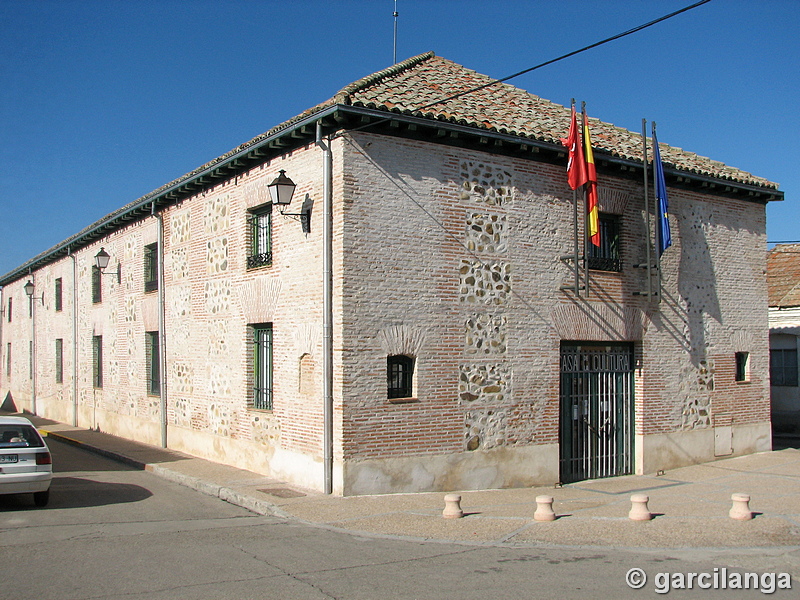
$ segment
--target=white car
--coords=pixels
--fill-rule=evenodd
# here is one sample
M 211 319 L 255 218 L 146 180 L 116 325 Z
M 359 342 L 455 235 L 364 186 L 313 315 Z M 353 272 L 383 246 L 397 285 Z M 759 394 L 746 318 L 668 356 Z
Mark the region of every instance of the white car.
M 46 443 L 33 424 L 27 418 L 11 416 L 0 416 L 0 494 L 33 493 L 35 505 L 40 507 L 46 506 L 49 500 L 49 490 L 52 479 L 52 458 Z

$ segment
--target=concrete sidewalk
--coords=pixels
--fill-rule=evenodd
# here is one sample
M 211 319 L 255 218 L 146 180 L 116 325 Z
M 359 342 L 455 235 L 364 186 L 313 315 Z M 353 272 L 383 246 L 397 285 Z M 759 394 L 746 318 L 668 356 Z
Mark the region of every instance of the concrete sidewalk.
M 793 448 L 714 462 L 673 470 L 662 475 L 629 476 L 581 482 L 557 488 L 550 487 L 460 492 L 465 516 L 460 519 L 442 519 L 444 493 L 399 494 L 379 496 L 337 497 L 306 490 L 250 472 L 91 430 L 82 429 L 26 414 L 49 437 L 90 450 L 264 515 L 272 515 L 330 528 L 381 535 L 482 544 L 530 545 L 535 544 L 653 548 L 743 548 L 800 545 L 800 451 Z M 650 496 L 649 508 L 656 518 L 642 523 L 628 520 L 631 494 L 642 493 Z M 749 494 L 755 519 L 739 522 L 728 517 L 733 492 Z M 556 521 L 539 523 L 533 519 L 538 494 L 553 496 Z

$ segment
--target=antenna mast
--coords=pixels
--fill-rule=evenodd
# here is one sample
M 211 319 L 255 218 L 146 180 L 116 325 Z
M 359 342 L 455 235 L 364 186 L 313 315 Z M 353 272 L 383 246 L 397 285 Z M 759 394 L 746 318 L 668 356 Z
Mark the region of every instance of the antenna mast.
M 397 0 L 394 0 L 394 10 L 393 14 L 394 20 L 394 28 L 393 51 L 393 64 L 397 64 L 397 19 L 398 15 L 397 6 Z

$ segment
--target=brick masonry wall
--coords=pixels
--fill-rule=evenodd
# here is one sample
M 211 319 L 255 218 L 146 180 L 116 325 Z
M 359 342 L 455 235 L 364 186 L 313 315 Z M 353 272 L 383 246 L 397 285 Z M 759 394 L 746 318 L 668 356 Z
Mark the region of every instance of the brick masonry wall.
M 344 311 L 344 458 L 354 460 L 487 450 L 495 448 L 557 443 L 560 341 L 636 341 L 636 430 L 645 435 L 707 428 L 718 424 L 768 422 L 766 295 L 764 271 L 765 206 L 672 189 L 670 199 L 673 246 L 663 256 L 664 297 L 659 305 L 633 293 L 646 290 L 646 270 L 631 267 L 646 259 L 646 222 L 640 182 L 600 175 L 601 211 L 622 215 L 622 273 L 591 272 L 591 293 L 587 299 L 558 289 L 573 282 L 569 270 L 558 258 L 572 252 L 572 195 L 560 166 L 359 133 L 349 138 L 345 148 Z M 386 393 L 386 356 L 396 352 L 416 356 L 415 397 L 407 403 L 390 403 Z M 750 377 L 747 383 L 734 383 L 734 352 L 750 352 Z M 418 340 L 407 351 L 397 338 Z
M 559 350 L 561 341 L 634 341 L 636 364 L 636 431 L 645 436 L 769 421 L 764 206 L 753 203 L 670 189 L 673 243 L 663 258 L 664 297 L 659 305 L 633 293 L 645 289 L 645 271 L 631 266 L 645 261 L 645 220 L 640 182 L 600 174 L 601 210 L 622 216 L 622 273 L 592 272 L 589 298 L 558 289 L 572 280 L 568 266 L 558 258 L 572 252 L 572 201 L 562 166 L 362 133 L 334 142 L 334 423 L 336 464 L 438 455 L 469 455 L 558 444 Z M 308 145 L 163 211 L 164 228 L 167 413 L 171 446 L 271 474 L 281 451 L 318 465 L 322 452 L 322 154 Z M 146 390 L 145 333 L 158 327 L 157 292 L 144 292 L 144 246 L 158 240 L 157 220 L 148 216 L 76 252 L 78 331 L 78 424 L 159 443 L 160 399 Z M 37 413 L 68 422 L 73 418 L 72 258 L 65 258 L 32 274 L 45 304 L 36 306 Z M 3 313 L 0 380 L 2 398 L 10 393 L 19 408 L 30 408 L 29 342 L 31 325 L 22 279 L 3 288 L 3 308 L 13 299 L 12 322 Z M 266 203 L 266 186 L 282 167 L 298 185 L 290 212 L 312 205 L 312 233 L 304 234 L 298 222 L 273 211 L 273 263 L 247 270 L 248 210 Z M 274 410 L 260 412 L 249 407 L 251 356 L 248 324 L 272 322 L 274 330 Z M 386 356 L 405 353 L 417 358 L 413 397 L 397 403 L 386 399 Z M 122 263 L 122 281 L 103 276 L 103 303 L 91 302 L 91 266 L 101 245 L 112 257 L 109 272 Z M 92 387 L 92 335 L 104 336 L 104 386 Z M 749 381 L 734 382 L 735 352 L 750 353 Z M 64 382 L 55 384 L 55 338 L 64 339 Z M 53 290 L 55 277 L 63 280 L 63 311 L 53 310 Z M 304 474 L 279 473 L 296 481 L 314 480 L 316 466 Z M 11 376 L 6 369 L 7 342 L 12 344 Z
M 322 456 L 322 222 L 322 154 L 310 145 L 294 151 L 163 210 L 167 407 L 170 446 L 265 472 L 275 451 L 307 455 L 313 460 Z M 78 424 L 159 444 L 160 396 L 147 393 L 146 332 L 158 330 L 158 292 L 144 290 L 144 246 L 158 241 L 158 220 L 148 216 L 77 252 L 78 370 L 77 393 Z M 37 306 L 37 413 L 68 422 L 73 421 L 72 258 L 65 258 L 34 273 L 37 296 L 45 293 L 45 306 Z M 248 211 L 269 201 L 266 186 L 282 167 L 297 184 L 294 200 L 285 212 L 299 213 L 304 207 L 312 207 L 311 233 L 303 233 L 300 223 L 273 210 L 273 264 L 248 270 L 249 237 Z M 22 287 L 27 277 L 5 287 L 2 298 L 13 297 L 13 322 L 3 324 L 3 343 L 12 342 L 12 374 L 0 374 L 3 398 L 9 391 L 18 409 L 31 409 L 31 380 L 28 372 L 31 319 Z M 249 324 L 272 322 L 274 339 L 274 408 L 268 412 L 251 408 L 252 347 Z M 122 278 L 102 276 L 103 302 L 92 303 L 91 268 L 101 245 L 111 256 L 108 272 L 122 265 Z M 103 335 L 103 388 L 92 386 L 92 337 Z M 64 383 L 55 383 L 55 337 L 64 339 Z M 54 278 L 63 277 L 63 311 L 55 312 L 53 305 Z M 202 439 L 217 439 L 220 443 L 203 444 Z M 300 382 L 301 369 L 311 381 Z

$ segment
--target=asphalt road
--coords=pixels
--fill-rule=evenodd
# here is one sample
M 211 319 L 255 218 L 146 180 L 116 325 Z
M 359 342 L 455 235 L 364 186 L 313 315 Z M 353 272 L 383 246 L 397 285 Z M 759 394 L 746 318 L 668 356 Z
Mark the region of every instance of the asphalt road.
M 474 546 L 355 535 L 259 515 L 82 450 L 50 440 L 56 472 L 48 508 L 36 509 L 30 496 L 0 496 L 0 599 L 43 599 L 177 599 L 272 598 L 284 600 L 469 599 L 588 598 L 660 598 L 673 574 L 710 573 L 704 584 L 733 571 L 798 571 L 799 551 L 785 548 L 772 552 L 699 550 L 646 553 L 607 548 Z M 672 589 L 669 598 L 754 598 L 766 596 L 760 590 L 700 589 L 695 584 L 691 590 Z M 626 584 L 626 573 L 637 566 L 649 577 L 642 589 L 633 589 Z M 775 591 L 772 597 L 797 598 L 796 589 Z M 770 582 L 759 578 L 759 588 Z M 671 573 L 668 581 L 658 573 Z

